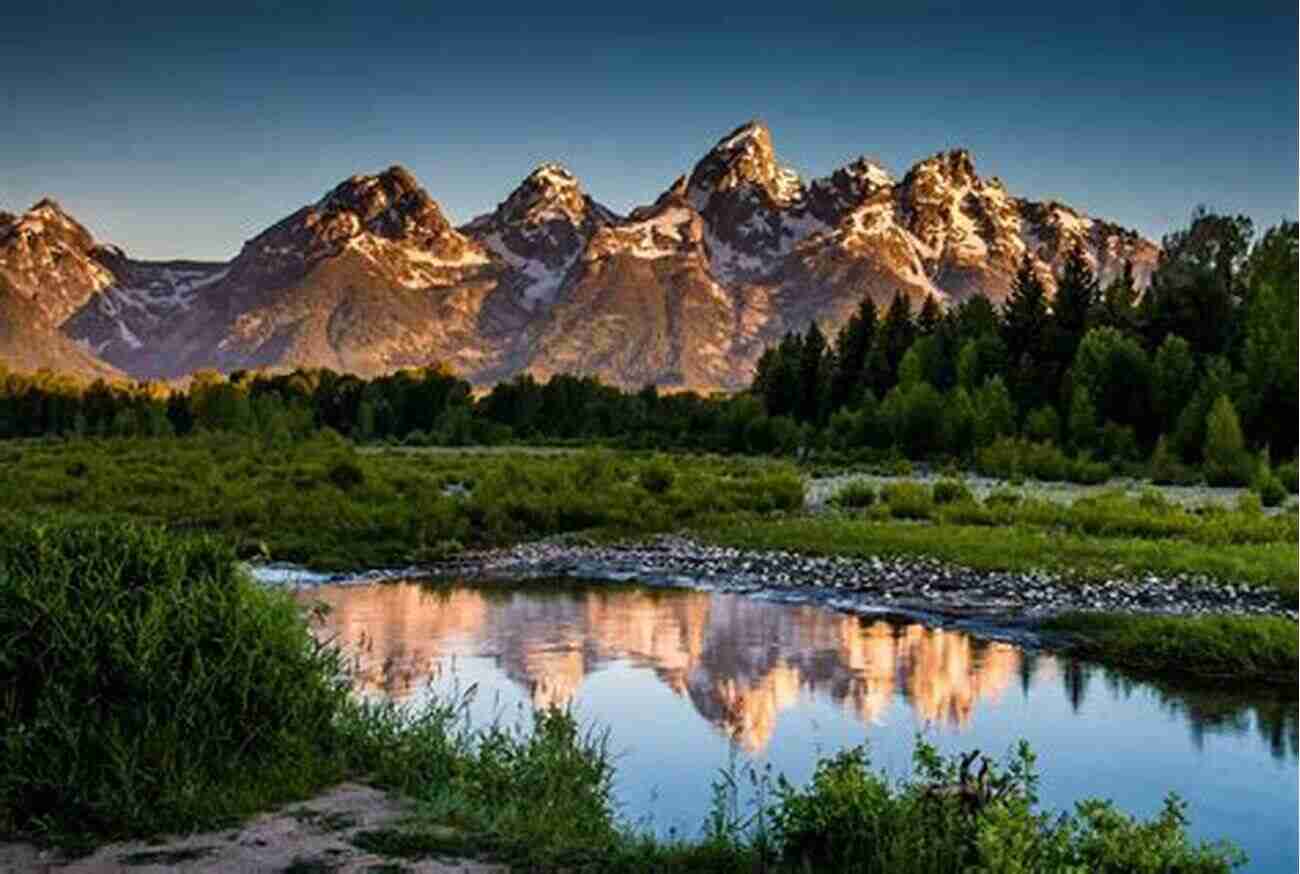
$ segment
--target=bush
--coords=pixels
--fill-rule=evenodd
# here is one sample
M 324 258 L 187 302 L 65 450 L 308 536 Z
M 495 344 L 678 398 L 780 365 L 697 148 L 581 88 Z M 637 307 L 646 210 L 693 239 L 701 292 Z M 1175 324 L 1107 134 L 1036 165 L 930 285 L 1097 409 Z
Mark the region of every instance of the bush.
M 334 485 L 343 490 L 347 491 L 361 485 L 365 482 L 365 472 L 356 462 L 348 458 L 343 458 L 332 463 L 327 473 L 327 477 Z
M 1240 513 L 1248 515 L 1258 515 L 1262 514 L 1263 505 L 1259 495 L 1253 492 L 1248 491 L 1240 494 L 1235 502 L 1236 510 Z
M 985 497 L 984 504 L 991 508 L 1010 508 L 1019 504 L 1022 500 L 1022 496 L 1020 493 L 1003 489 L 991 493 Z
M 881 498 L 887 504 L 890 515 L 898 518 L 929 519 L 933 512 L 933 502 L 929 490 L 919 483 L 911 482 L 901 482 L 886 485 L 881 492 Z
M 297 604 L 287 595 L 257 587 L 237 570 L 232 549 L 209 537 L 171 535 L 157 528 L 128 523 L 0 522 L 0 675 L 6 678 L 0 702 L 0 828 L 42 832 L 111 835 L 184 828 L 241 813 L 287 795 L 302 794 L 339 775 L 330 751 L 337 716 L 347 700 L 347 687 L 336 655 L 315 644 Z
M 1068 468 L 1067 460 L 1061 450 L 1049 443 L 1038 443 L 1026 442 L 1020 446 L 1021 458 L 1019 468 L 1025 473 L 1041 481 L 1060 481 L 1066 479 Z
M 1287 491 L 1281 482 L 1265 464 L 1260 466 L 1250 486 L 1252 492 L 1258 495 L 1261 503 L 1265 507 L 1276 507 L 1281 505 L 1287 497 Z
M 1208 483 L 1213 486 L 1245 486 L 1253 477 L 1253 462 L 1245 447 L 1239 419 L 1233 405 L 1226 395 L 1221 395 L 1214 403 L 1206 420 L 1205 475 Z
M 1295 460 L 1281 465 L 1277 468 L 1276 475 L 1278 479 L 1289 493 L 1296 494 L 1300 491 L 1300 468 Z
M 964 483 L 958 480 L 943 480 L 935 483 L 932 489 L 933 502 L 937 505 L 944 505 L 959 502 L 967 502 L 975 500 L 973 495 Z
M 1100 440 L 1102 453 L 1107 458 L 1119 461 L 1136 460 L 1141 457 L 1135 432 L 1131 426 L 1117 424 L 1108 420 L 1102 430 Z
M 981 475 L 1005 479 L 1010 479 L 1019 474 L 1019 444 L 1014 438 L 1002 437 L 994 441 L 991 445 L 982 448 L 976 452 L 976 469 Z
M 638 476 L 639 483 L 647 492 L 657 495 L 663 495 L 671 489 L 675 479 L 675 471 L 665 459 L 656 458 L 642 468 Z
M 1101 484 L 1110 479 L 1112 472 L 1110 464 L 1106 462 L 1093 460 L 1089 455 L 1081 455 L 1069 461 L 1067 465 L 1066 478 L 1073 483 L 1090 485 Z
M 798 789 L 779 778 L 772 816 L 772 843 L 782 864 L 799 871 L 850 871 L 859 874 L 925 871 L 1020 872 L 1067 874 L 1074 872 L 1180 871 L 1189 874 L 1225 874 L 1245 859 L 1232 845 L 1195 845 L 1186 837 L 1186 805 L 1170 795 L 1162 812 L 1148 822 L 1124 814 L 1107 801 L 1084 800 L 1072 812 L 1058 817 L 1036 812 L 1038 778 L 1034 754 L 1024 742 L 1002 763 L 979 759 L 979 778 L 973 775 L 975 754 L 963 760 L 941 757 L 934 748 L 918 740 L 911 779 L 895 780 L 872 770 L 864 747 L 854 748 L 818 762 L 809 785 Z
M 1149 474 L 1153 483 L 1161 485 L 1186 485 L 1194 483 L 1198 478 L 1193 470 L 1180 462 L 1174 452 L 1170 449 L 1168 438 L 1162 435 L 1157 441 L 1149 466 Z
M 868 482 L 857 480 L 849 483 L 834 494 L 830 500 L 835 505 L 848 508 L 861 508 L 871 506 L 876 501 L 876 493 Z
M 1044 406 L 1033 411 L 1028 415 L 1023 429 L 1025 436 L 1034 441 L 1052 443 L 1059 441 L 1061 428 L 1060 418 L 1055 409 L 1050 406 Z

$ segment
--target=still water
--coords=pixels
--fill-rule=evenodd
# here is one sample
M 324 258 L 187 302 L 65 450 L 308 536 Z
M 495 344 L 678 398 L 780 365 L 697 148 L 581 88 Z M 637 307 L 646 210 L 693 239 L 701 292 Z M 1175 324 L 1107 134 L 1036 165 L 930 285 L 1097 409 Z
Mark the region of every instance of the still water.
M 866 741 L 874 764 L 905 774 L 918 732 L 947 753 L 974 748 L 999 756 L 1024 737 L 1038 753 L 1042 802 L 1061 810 L 1086 797 L 1110 798 L 1127 811 L 1152 816 L 1170 789 L 1189 801 L 1193 834 L 1204 838 L 1229 837 L 1249 852 L 1251 872 L 1297 871 L 1297 707 L 1294 695 L 1162 689 L 1089 665 L 910 621 L 852 617 L 816 606 L 781 604 L 742 595 L 679 590 L 580 585 L 423 588 L 411 583 L 315 587 L 302 597 L 330 605 L 320 633 L 334 637 L 355 660 L 361 693 L 409 702 L 478 684 L 471 714 L 476 721 L 524 719 L 531 706 L 572 706 L 581 719 L 607 727 L 619 758 L 617 792 L 626 819 L 662 831 L 697 834 L 707 808 L 711 781 L 735 756 L 803 783 L 819 756 Z

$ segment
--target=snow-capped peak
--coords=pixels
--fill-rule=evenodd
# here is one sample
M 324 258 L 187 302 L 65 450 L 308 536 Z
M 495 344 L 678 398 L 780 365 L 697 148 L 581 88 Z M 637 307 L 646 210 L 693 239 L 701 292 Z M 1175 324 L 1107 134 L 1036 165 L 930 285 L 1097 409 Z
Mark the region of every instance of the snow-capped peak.
M 777 163 L 769 129 L 761 121 L 753 120 L 737 128 L 721 139 L 696 165 L 686 186 L 686 196 L 697 210 L 703 211 L 714 194 L 750 187 L 762 190 L 775 205 L 785 206 L 800 200 L 803 195 L 803 186 L 796 172 Z

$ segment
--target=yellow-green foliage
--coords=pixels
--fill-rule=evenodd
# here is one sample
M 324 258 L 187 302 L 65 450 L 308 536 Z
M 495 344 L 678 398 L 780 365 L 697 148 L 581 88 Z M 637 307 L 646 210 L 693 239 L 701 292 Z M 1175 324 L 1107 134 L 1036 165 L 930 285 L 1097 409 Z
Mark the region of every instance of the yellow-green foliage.
M 402 449 L 360 452 L 328 430 L 311 441 L 277 445 L 231 434 L 162 439 L 43 441 L 0 446 L 6 476 L 0 479 L 0 506 L 19 513 L 55 509 L 158 521 L 172 528 L 220 532 L 244 554 L 261 554 L 264 545 L 272 557 L 334 568 L 403 564 L 443 552 L 447 544 L 495 545 L 557 533 L 596 528 L 628 534 L 668 531 L 713 513 L 792 511 L 803 506 L 803 481 L 792 466 L 771 461 L 705 456 L 670 456 L 596 450 L 563 453 L 422 451 Z

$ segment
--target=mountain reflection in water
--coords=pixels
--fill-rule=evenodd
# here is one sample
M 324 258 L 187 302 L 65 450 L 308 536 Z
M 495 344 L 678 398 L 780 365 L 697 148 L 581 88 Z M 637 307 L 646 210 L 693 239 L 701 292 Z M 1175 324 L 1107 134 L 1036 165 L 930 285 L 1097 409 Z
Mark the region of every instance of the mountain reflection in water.
M 359 691 L 406 701 L 458 657 L 486 657 L 526 692 L 536 707 L 572 704 L 585 678 L 612 662 L 624 662 L 651 670 L 660 681 L 749 753 L 762 753 L 771 739 L 779 716 L 809 693 L 829 698 L 863 723 L 878 723 L 899 698 L 921 723 L 965 727 L 980 701 L 996 702 L 1008 688 L 1060 680 L 1074 709 L 1079 709 L 1095 672 L 1076 661 L 1025 652 L 1010 644 L 977 640 L 966 633 L 891 620 L 865 620 L 809 605 L 778 604 L 739 595 L 626 587 L 555 586 L 426 588 L 389 584 L 325 587 L 304 596 L 330 606 L 323 628 L 353 658 Z M 1199 746 L 1205 731 L 1247 731 L 1253 709 L 1255 727 L 1277 756 L 1296 756 L 1297 730 L 1295 702 L 1282 700 L 1274 706 L 1245 705 L 1222 696 L 1159 690 L 1166 708 L 1183 713 Z M 1126 695 L 1131 683 L 1110 672 L 1099 672 L 1112 695 Z

